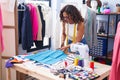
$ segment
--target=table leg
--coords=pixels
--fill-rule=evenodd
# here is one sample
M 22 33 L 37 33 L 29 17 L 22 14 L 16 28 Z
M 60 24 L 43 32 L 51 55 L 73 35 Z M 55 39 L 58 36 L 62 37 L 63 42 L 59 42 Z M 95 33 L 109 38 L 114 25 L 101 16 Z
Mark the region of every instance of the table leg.
M 10 68 L 6 68 L 6 80 L 11 80 L 11 69 Z

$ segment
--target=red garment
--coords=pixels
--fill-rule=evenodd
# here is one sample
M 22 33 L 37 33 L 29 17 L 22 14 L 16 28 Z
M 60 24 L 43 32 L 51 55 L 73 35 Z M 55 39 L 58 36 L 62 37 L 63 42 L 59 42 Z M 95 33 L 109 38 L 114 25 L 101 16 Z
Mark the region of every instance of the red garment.
M 3 41 L 2 33 L 3 27 L 2 21 L 2 17 L 1 6 L 0 8 L 0 54 L 2 52 L 4 48 Z
M 114 42 L 113 53 L 112 66 L 110 74 L 109 80 L 120 80 L 120 23 L 119 21 L 117 28 L 117 30 Z

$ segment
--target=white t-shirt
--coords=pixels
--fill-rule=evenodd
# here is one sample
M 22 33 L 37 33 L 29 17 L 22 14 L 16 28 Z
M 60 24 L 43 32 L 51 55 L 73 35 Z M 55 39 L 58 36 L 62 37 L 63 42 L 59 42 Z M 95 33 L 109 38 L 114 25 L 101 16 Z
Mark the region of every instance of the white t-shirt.
M 66 24 L 66 36 L 68 34 L 68 39 L 71 40 L 73 39 L 73 34 L 74 34 L 74 24 Z M 76 29 L 77 29 L 77 25 L 76 25 Z M 76 30 L 76 34 L 77 34 L 77 30 Z M 68 30 L 68 31 L 67 31 Z M 68 32 L 68 33 L 67 33 Z

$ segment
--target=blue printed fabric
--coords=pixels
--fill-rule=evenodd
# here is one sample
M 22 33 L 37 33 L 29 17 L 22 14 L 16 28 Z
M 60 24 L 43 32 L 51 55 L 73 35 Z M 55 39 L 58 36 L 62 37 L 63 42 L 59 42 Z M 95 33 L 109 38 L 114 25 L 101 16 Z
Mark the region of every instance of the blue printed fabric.
M 46 50 L 46 51 L 35 53 L 37 54 L 26 56 L 25 58 L 35 61 L 40 63 L 47 64 L 53 64 L 61 60 L 64 60 L 67 56 L 63 51 L 59 50 Z

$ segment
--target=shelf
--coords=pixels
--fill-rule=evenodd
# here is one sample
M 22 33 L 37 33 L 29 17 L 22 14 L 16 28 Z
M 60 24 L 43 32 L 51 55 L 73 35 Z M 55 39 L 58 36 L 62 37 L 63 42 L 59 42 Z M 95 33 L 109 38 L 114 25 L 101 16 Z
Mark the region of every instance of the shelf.
M 107 37 L 107 34 L 97 34 L 97 36 L 102 37 Z
M 98 15 L 113 15 L 120 14 L 120 13 L 114 12 L 112 12 L 108 14 L 102 13 L 95 13 Z
M 102 58 L 106 59 L 106 56 L 102 56 L 93 54 L 90 54 L 90 56 L 95 57 Z
M 111 62 L 112 58 L 112 51 L 114 44 L 114 40 L 116 32 L 118 22 L 120 19 L 120 13 L 117 13 L 113 12 L 109 14 L 100 13 L 96 13 L 96 21 L 97 19 L 96 23 L 97 21 L 96 25 L 97 35 L 98 42 L 97 46 L 92 46 L 92 49 L 90 49 L 90 55 L 94 57 L 95 58 L 101 59 L 101 58 L 106 60 L 110 60 Z
M 97 36 L 102 37 L 114 38 L 116 36 L 114 35 L 108 35 L 107 37 L 107 34 L 97 34 Z

